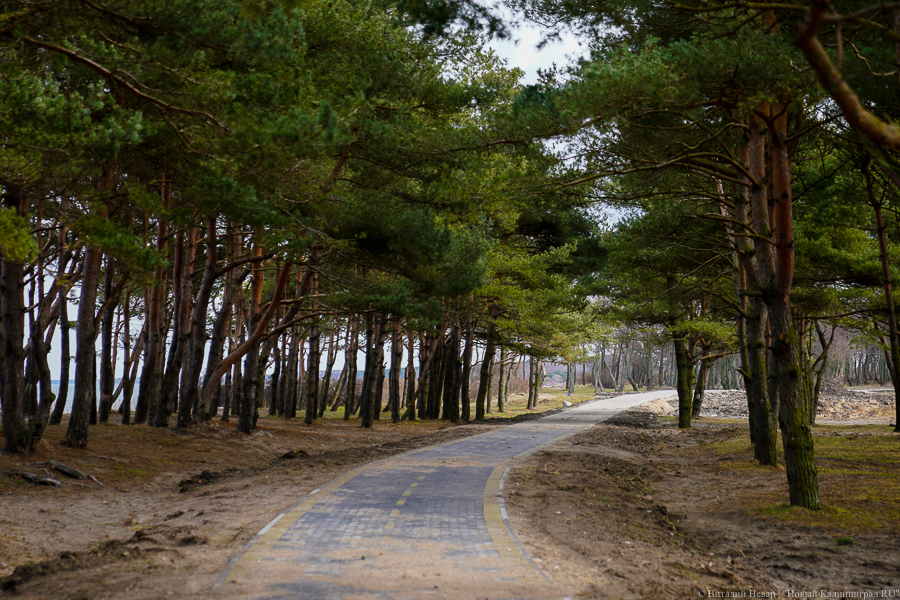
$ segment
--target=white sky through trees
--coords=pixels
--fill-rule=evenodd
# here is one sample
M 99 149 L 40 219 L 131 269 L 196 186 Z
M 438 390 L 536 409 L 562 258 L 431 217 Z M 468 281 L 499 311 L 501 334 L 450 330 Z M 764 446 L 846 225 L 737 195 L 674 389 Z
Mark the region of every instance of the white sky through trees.
M 522 69 L 525 74 L 522 80 L 522 84 L 533 84 L 537 82 L 537 71 L 551 69 L 555 63 L 557 67 L 563 67 L 570 63 L 572 59 L 582 54 L 584 50 L 578 43 L 575 37 L 568 33 L 562 34 L 559 40 L 547 42 L 542 48 L 538 48 L 545 35 L 538 29 L 532 27 L 520 27 L 512 30 L 512 40 L 492 40 L 488 45 L 502 58 L 506 59 L 509 67 L 516 67 Z

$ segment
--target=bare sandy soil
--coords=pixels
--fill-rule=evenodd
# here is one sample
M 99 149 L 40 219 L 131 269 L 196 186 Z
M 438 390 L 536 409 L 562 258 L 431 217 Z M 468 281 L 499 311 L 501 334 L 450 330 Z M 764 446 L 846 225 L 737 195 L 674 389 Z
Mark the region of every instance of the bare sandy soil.
M 495 425 L 451 426 L 447 423 L 377 423 L 371 430 L 360 429 L 358 421 L 323 420 L 311 426 L 261 418 L 259 430 L 251 437 L 236 433 L 232 424 L 215 421 L 180 432 L 137 426 L 108 425 L 91 429 L 89 448 L 82 452 L 59 445 L 65 426 L 52 427 L 35 456 L 0 456 L 0 597 L 90 600 L 106 598 L 144 599 L 206 597 L 230 558 L 275 516 L 314 489 L 358 465 L 404 451 L 486 431 Z M 62 482 L 60 488 L 33 485 L 19 478 L 22 471 L 45 476 L 41 462 L 54 460 L 95 476 L 103 487 L 90 480 L 73 480 L 49 471 Z M 296 458 L 280 458 L 291 451 L 300 453 Z
M 549 576 L 564 581 L 577 597 L 650 599 L 716 597 L 900 597 L 900 548 L 896 542 L 900 527 L 900 487 L 896 486 L 900 439 L 885 426 L 856 431 L 853 427 L 817 430 L 816 436 L 838 437 L 852 444 L 865 435 L 884 442 L 892 454 L 880 467 L 892 487 L 877 499 L 845 492 L 873 484 L 864 476 L 854 476 L 854 458 L 825 458 L 818 461 L 823 510 L 818 513 L 788 506 L 784 468 L 762 468 L 753 463 L 749 440 L 743 441 L 747 425 L 702 419 L 691 430 L 679 431 L 672 420 L 659 420 L 648 412 L 621 413 L 612 423 L 600 425 L 538 453 L 511 470 L 505 483 L 506 501 L 512 524 L 526 548 Z
M 456 426 L 444 423 L 378 424 L 371 430 L 360 429 L 357 422 L 326 419 L 309 427 L 263 418 L 255 436 L 238 435 L 231 424 L 215 422 L 181 431 L 110 425 L 92 428 L 89 450 L 79 451 L 59 445 L 65 426 L 51 428 L 35 456 L 0 456 L 0 597 L 72 599 L 206 597 L 228 560 L 268 521 L 314 489 L 358 465 L 396 453 L 504 426 L 497 422 Z M 897 512 L 893 524 L 840 527 L 841 514 L 830 512 L 826 525 L 793 518 L 792 510 L 777 507 L 786 497 L 783 470 L 751 468 L 745 444 L 712 451 L 718 441 L 739 437 L 745 425 L 701 419 L 692 431 L 680 432 L 668 420 L 645 413 L 627 413 L 616 424 L 598 426 L 532 457 L 511 472 L 505 484 L 506 502 L 514 528 L 534 558 L 552 579 L 566 583 L 575 598 L 654 598 L 707 597 L 707 590 L 755 590 L 769 592 L 791 589 L 900 588 Z M 52 460 L 80 469 L 100 481 L 67 479 L 41 463 Z M 37 486 L 20 479 L 23 471 L 46 477 L 45 468 L 62 482 L 60 487 Z M 900 490 L 891 491 L 886 504 L 896 510 Z M 835 540 L 843 535 L 854 542 L 839 546 Z M 866 506 L 844 503 L 842 511 Z M 892 454 L 895 481 L 898 454 Z

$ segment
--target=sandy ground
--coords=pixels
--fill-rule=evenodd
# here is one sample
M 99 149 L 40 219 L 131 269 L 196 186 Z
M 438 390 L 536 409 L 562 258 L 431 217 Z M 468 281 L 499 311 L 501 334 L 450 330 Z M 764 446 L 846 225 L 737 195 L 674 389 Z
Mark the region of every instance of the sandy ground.
M 820 477 L 826 525 L 812 525 L 800 515 L 805 509 L 788 509 L 785 474 L 783 468 L 750 467 L 749 440 L 739 452 L 712 456 L 704 447 L 744 433 L 747 425 L 700 419 L 689 431 L 679 431 L 672 420 L 656 420 L 651 413 L 632 411 L 536 454 L 510 471 L 506 481 L 506 502 L 513 526 L 529 552 L 552 578 L 565 581 L 575 597 L 597 598 L 816 597 L 900 597 L 900 549 L 898 545 L 900 497 L 893 496 L 887 515 L 895 520 L 865 528 L 841 523 L 840 510 L 866 510 L 864 505 L 853 506 L 839 497 L 841 488 L 855 484 Z M 899 437 L 884 426 L 876 435 Z M 744 468 L 731 467 L 738 460 Z
M 441 423 L 393 424 L 382 422 L 370 431 L 359 428 L 358 423 L 326 419 L 308 427 L 263 418 L 256 436 L 235 434 L 232 424 L 214 422 L 180 433 L 173 430 L 111 425 L 92 428 L 90 449 L 80 452 L 59 445 L 64 427 L 51 428 L 35 456 L 0 456 L 0 597 L 65 599 L 209 597 L 213 582 L 236 551 L 277 514 L 314 489 L 360 464 L 396 453 L 504 426 L 496 423 L 453 426 Z M 616 425 L 601 425 L 535 455 L 510 472 L 505 484 L 506 504 L 514 529 L 542 570 L 583 598 L 671 598 L 708 596 L 708 590 L 740 589 L 782 593 L 790 589 L 838 589 L 837 585 L 900 588 L 900 554 L 896 542 L 897 527 L 854 534 L 855 544 L 836 546 L 834 531 L 788 524 L 737 505 L 733 499 L 783 493 L 784 471 L 765 472 L 753 480 L 720 468 L 721 456 L 711 457 L 703 446 L 743 425 L 700 420 L 692 431 L 682 433 L 648 413 L 629 413 Z M 43 476 L 52 459 L 94 475 L 101 484 L 59 477 L 62 487 L 35 486 L 20 479 L 22 470 Z M 295 458 L 281 458 L 290 451 L 300 454 Z
M 265 419 L 253 437 L 235 433 L 233 424 L 214 422 L 180 433 L 170 429 L 109 425 L 92 429 L 88 451 L 71 450 L 57 443 L 65 428 L 54 427 L 36 455 L 21 457 L 0 454 L 0 597 L 90 600 L 105 598 L 154 599 L 169 597 L 208 597 L 214 582 L 232 556 L 272 518 L 316 488 L 356 466 L 400 452 L 483 432 L 494 426 L 427 423 L 393 425 L 382 422 L 370 430 L 361 429 L 357 421 L 321 420 L 310 426 Z M 57 474 L 61 488 L 31 485 L 18 477 L 21 470 L 44 476 L 42 463 L 52 459 L 95 476 L 103 487 L 89 480 L 71 480 Z M 290 451 L 300 451 L 297 458 L 280 458 Z

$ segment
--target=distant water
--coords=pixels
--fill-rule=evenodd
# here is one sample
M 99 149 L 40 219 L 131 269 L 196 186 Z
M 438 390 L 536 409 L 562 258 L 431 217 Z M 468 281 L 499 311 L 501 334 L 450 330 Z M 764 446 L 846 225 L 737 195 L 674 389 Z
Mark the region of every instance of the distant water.
M 72 406 L 74 386 L 74 379 L 70 379 L 68 385 L 67 399 L 64 411 L 66 413 L 70 413 Z M 51 391 L 58 397 L 59 394 L 60 380 L 51 380 Z M 137 397 L 139 381 L 141 381 L 138 379 L 132 392 L 131 399 L 133 407 Z M 117 409 L 123 400 L 121 392 L 118 398 L 113 406 L 113 410 Z M 99 381 L 98 379 L 96 391 L 98 399 L 100 391 Z M 119 386 L 120 378 L 115 380 L 115 386 Z

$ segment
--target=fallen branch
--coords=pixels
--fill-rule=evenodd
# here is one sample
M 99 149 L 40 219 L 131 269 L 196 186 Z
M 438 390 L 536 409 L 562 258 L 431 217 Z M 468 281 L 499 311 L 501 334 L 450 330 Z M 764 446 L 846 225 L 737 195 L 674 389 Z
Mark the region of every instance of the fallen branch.
M 20 472 L 21 478 L 33 483 L 40 485 L 45 485 L 49 486 L 60 487 L 61 485 L 60 481 L 52 478 L 43 478 L 28 472 Z
M 76 469 L 60 463 L 56 461 L 52 460 L 48 462 L 34 463 L 38 466 L 49 466 L 55 470 L 71 478 L 81 480 L 88 479 L 88 476 L 84 473 Z

